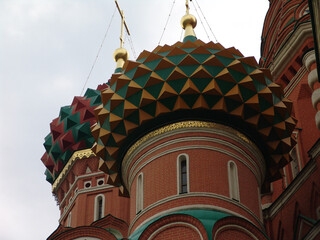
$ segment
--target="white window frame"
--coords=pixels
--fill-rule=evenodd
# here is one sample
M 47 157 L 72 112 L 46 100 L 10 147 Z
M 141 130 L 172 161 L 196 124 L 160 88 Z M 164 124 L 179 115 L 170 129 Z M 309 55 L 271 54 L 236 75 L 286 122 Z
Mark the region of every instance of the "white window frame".
M 240 202 L 240 198 L 239 183 L 238 172 L 236 163 L 234 161 L 230 160 L 229 162 L 228 160 L 228 175 L 229 191 L 229 195 L 231 199 L 235 200 Z
M 140 213 L 143 209 L 143 197 L 144 199 L 143 192 L 144 179 L 143 173 L 140 173 L 137 178 L 136 187 L 136 214 Z
M 84 184 L 84 189 L 88 189 L 92 187 L 92 182 L 90 181 L 85 181 Z M 87 182 L 88 183 L 91 185 L 88 187 L 86 187 Z
M 94 221 L 98 220 L 104 217 L 105 215 L 105 196 L 102 194 L 100 194 L 95 197 L 94 214 Z M 101 214 L 102 214 L 100 218 L 99 217 L 99 199 L 102 198 L 102 205 Z
M 96 184 L 97 186 L 101 186 L 105 184 L 105 179 L 104 178 L 100 178 L 96 180 Z M 101 185 L 97 184 L 101 181 L 103 181 L 103 183 Z
M 179 154 L 177 158 L 177 194 L 186 194 L 184 193 L 182 193 L 181 178 L 181 162 L 185 160 L 186 161 L 186 165 L 187 181 L 187 191 L 186 193 L 189 193 L 190 191 L 189 174 L 189 155 L 185 153 L 181 153 L 183 154 Z

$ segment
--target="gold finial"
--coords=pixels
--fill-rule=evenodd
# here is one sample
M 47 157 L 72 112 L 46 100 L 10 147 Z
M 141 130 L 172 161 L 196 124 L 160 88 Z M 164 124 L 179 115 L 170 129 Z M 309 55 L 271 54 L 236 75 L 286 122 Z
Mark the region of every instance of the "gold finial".
M 123 31 L 125 26 L 128 35 L 130 35 L 129 29 L 128 28 L 124 17 L 124 13 L 120 8 L 119 4 L 118 4 L 117 0 L 115 0 L 116 5 L 121 17 L 121 27 L 120 44 L 120 48 L 116 49 L 113 55 L 115 62 L 117 63 L 116 68 L 116 72 L 120 72 L 125 62 L 128 58 L 129 55 L 127 51 L 123 46 L 124 41 L 123 36 Z
M 195 36 L 194 28 L 196 27 L 197 21 L 194 15 L 189 14 L 189 0 L 186 0 L 186 15 L 183 16 L 181 20 L 181 24 L 183 29 L 185 29 L 184 40 L 184 42 L 190 39 L 196 39 L 196 34 Z

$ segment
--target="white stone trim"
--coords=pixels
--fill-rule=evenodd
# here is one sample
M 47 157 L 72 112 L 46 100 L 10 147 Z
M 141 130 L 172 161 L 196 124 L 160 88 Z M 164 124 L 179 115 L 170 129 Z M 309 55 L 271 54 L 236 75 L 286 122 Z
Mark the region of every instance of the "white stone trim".
M 313 107 L 317 110 L 318 109 L 317 106 L 320 101 L 320 88 L 316 89 L 315 89 L 312 94 L 311 98 Z
M 97 194 L 99 195 L 95 196 L 94 205 L 94 221 L 98 220 L 104 217 L 105 215 L 105 195 L 103 194 Z M 98 210 L 99 198 L 102 198 L 102 211 L 101 209 L 102 214 L 100 218 L 99 218 L 98 214 L 99 208 Z
M 228 168 L 227 166 L 228 172 L 228 176 L 229 194 L 230 198 L 232 199 L 240 202 L 240 195 L 239 184 L 238 171 L 237 166 L 235 162 L 231 160 L 229 160 L 227 164 L 228 164 Z
M 312 64 L 316 62 L 315 50 L 311 50 L 304 54 L 304 55 L 302 59 L 303 64 L 306 68 L 309 72 L 310 70 L 310 68 Z
M 288 98 L 289 96 L 296 87 L 300 82 L 304 75 L 305 76 L 307 73 L 307 69 L 303 66 L 302 66 L 284 89 L 284 97 Z
M 67 220 L 66 227 L 71 227 L 72 215 L 72 211 L 70 211 L 68 215 Z
M 221 226 L 223 227 L 218 228 L 217 232 L 216 230 L 214 237 L 213 235 L 213 240 L 215 240 L 219 232 L 224 230 L 226 228 L 230 228 L 230 227 L 235 229 L 239 229 L 243 232 L 247 233 L 251 238 L 255 240 L 259 240 L 255 235 L 246 229 L 241 226 L 233 224 L 229 224 L 225 225 Z
M 318 83 L 318 76 L 317 69 L 313 69 L 308 75 L 308 84 L 311 89 L 314 90 L 314 85 L 317 81 Z
M 292 59 L 296 53 L 296 50 L 300 48 L 305 42 L 308 38 L 313 37 L 312 26 L 310 22 L 306 22 L 300 24 L 290 37 L 290 38 L 284 41 L 283 42 L 282 47 L 280 50 L 274 58 L 272 63 L 269 67 L 271 71 L 274 80 L 277 80 L 284 69 L 289 63 Z
M 139 214 L 143 209 L 143 203 L 144 193 L 144 181 L 143 174 L 142 172 L 138 175 L 136 183 L 136 214 Z
M 89 181 L 85 181 L 84 184 L 84 188 L 87 189 L 92 187 L 92 183 L 90 179 Z M 88 187 L 85 186 L 88 184 L 90 184 L 90 186 Z
M 317 167 L 316 162 L 315 160 L 311 159 L 300 174 L 296 177 L 280 196 L 277 198 L 275 202 L 273 202 L 269 208 L 265 210 L 265 217 L 268 218 L 273 219 L 273 218 L 280 210 L 291 198 L 300 188 L 314 171 L 315 171 Z
M 65 211 L 61 214 L 59 221 L 60 223 L 63 220 L 66 214 L 72 207 L 75 200 L 78 196 L 80 194 L 84 194 L 96 191 L 107 189 L 114 188 L 114 186 L 108 185 L 103 185 L 101 186 L 97 186 L 86 189 L 82 189 L 78 190 L 74 196 L 73 195 L 72 201 L 67 204 L 69 205 L 65 207 Z
M 316 225 L 307 233 L 308 234 L 304 236 L 304 240 L 315 240 L 318 235 L 319 237 L 320 231 L 320 221 L 318 221 Z
M 240 208 L 246 212 L 250 215 L 255 219 L 262 229 L 264 229 L 263 222 L 247 207 L 241 203 L 230 199 L 230 198 L 225 196 L 212 193 L 196 192 L 192 192 L 190 193 L 182 194 L 168 197 L 151 204 L 143 209 L 143 211 L 138 214 L 131 222 L 129 228 L 129 234 L 132 227 L 141 216 L 154 208 L 171 201 L 174 201 L 178 199 L 192 197 L 205 197 L 219 199 L 225 201 L 234 205 Z M 196 209 L 203 209 L 216 210 L 227 213 L 231 215 L 238 216 L 243 218 L 255 225 L 252 221 L 240 214 L 221 207 L 211 205 L 197 204 L 192 205 L 188 205 L 172 208 L 158 213 L 147 219 L 140 224 L 136 229 L 136 230 L 143 225 L 149 221 L 158 217 L 164 215 L 178 211 Z
M 221 136 L 228 137 L 241 143 L 255 158 L 254 160 L 249 156 L 241 149 L 230 143 L 219 139 L 207 137 L 193 137 L 192 139 L 191 141 L 206 141 L 218 143 L 232 148 L 238 152 L 246 157 L 257 169 L 261 170 L 261 183 L 265 177 L 266 167 L 263 156 L 259 149 L 254 145 L 250 142 L 248 143 L 238 136 L 222 130 L 215 128 L 189 128 L 187 129 L 176 129 L 172 131 L 161 134 L 154 137 L 143 143 L 132 152 L 129 156 L 125 155 L 122 162 L 122 174 L 125 186 L 129 189 L 128 179 L 129 177 L 127 176 L 129 169 L 131 163 L 136 154 L 140 152 L 148 146 L 153 144 L 158 141 L 175 135 L 182 134 L 188 132 L 207 133 L 216 134 Z M 179 137 L 175 139 L 161 144 L 151 149 L 147 152 L 140 157 L 142 158 L 147 155 L 159 150 L 172 144 L 184 141 L 189 141 L 185 138 Z M 141 159 L 138 159 L 130 168 L 131 170 L 136 167 Z M 256 160 L 259 163 L 255 163 Z M 189 136 L 188 139 L 191 139 Z
M 192 225 L 188 223 L 184 222 L 175 222 L 167 224 L 163 226 L 162 226 L 154 232 L 152 233 L 148 239 L 149 240 L 150 240 L 157 234 L 164 229 L 169 227 L 172 226 L 177 226 L 175 225 L 183 226 L 187 226 L 195 230 L 199 235 L 201 240 L 203 240 L 203 238 L 201 232 L 200 233 L 199 229 Z
M 63 205 L 63 204 L 66 200 L 68 196 L 72 191 L 71 191 L 76 185 L 78 181 L 79 180 L 85 178 L 97 176 L 102 174 L 106 174 L 102 172 L 96 172 L 94 173 L 78 176 L 76 176 L 74 181 L 72 185 L 70 186 L 68 191 L 65 195 L 61 202 L 59 204 L 60 206 Z
M 135 169 L 133 166 L 130 170 L 128 178 L 128 184 L 129 184 L 127 189 L 131 190 L 131 185 L 133 181 L 133 180 L 140 171 L 147 165 L 158 158 L 174 152 L 180 151 L 184 151 L 192 149 L 205 149 L 223 153 L 228 155 L 236 159 L 247 167 L 255 176 L 257 180 L 259 186 L 261 186 L 262 182 L 262 178 L 260 174 L 258 173 L 260 169 L 256 166 L 255 170 L 244 160 L 239 157 L 239 156 L 234 154 L 234 153 L 227 151 L 217 147 L 214 147 L 206 145 L 187 145 L 189 146 L 185 146 L 173 148 L 162 152 L 152 157 Z M 142 155 L 136 162 L 137 163 L 141 162 L 144 158 Z

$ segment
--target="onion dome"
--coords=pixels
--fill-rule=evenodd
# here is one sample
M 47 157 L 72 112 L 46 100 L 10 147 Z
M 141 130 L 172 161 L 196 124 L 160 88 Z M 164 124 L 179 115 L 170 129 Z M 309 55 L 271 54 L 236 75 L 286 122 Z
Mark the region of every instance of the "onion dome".
M 47 169 L 45 170 L 46 180 L 52 184 L 58 176 L 74 152 L 78 150 L 91 148 L 94 142 L 94 139 L 91 134 L 90 127 L 97 122 L 94 115 L 94 108 L 100 104 L 101 102 L 100 90 L 105 89 L 109 86 L 105 84 L 99 85 L 98 90 L 88 89 L 87 90 L 83 97 L 74 97 L 72 104 L 61 108 L 60 111 L 59 117 L 53 120 L 50 125 L 51 132 L 45 137 L 44 148 L 45 146 L 46 151 L 41 159 Z
M 155 129 L 172 122 L 188 119 L 204 119 L 208 121 L 221 122 L 232 126 L 250 137 L 258 144 L 264 153 L 268 170 L 267 179 L 271 181 L 279 178 L 282 167 L 290 161 L 289 152 L 294 144 L 291 134 L 295 126 L 295 121 L 291 116 L 292 102 L 283 97 L 283 93 L 279 85 L 272 82 L 269 70 L 260 68 L 253 57 L 245 57 L 235 48 L 226 49 L 222 46 L 213 42 L 205 43 L 200 40 L 179 42 L 171 46 L 166 45 L 157 47 L 151 52 L 143 51 L 136 61 L 127 61 L 123 68 L 122 73 L 113 74 L 110 83 L 110 88 L 101 92 L 102 105 L 95 109 L 97 124 L 92 129 L 92 134 L 96 141 L 92 149 L 94 153 L 100 157 L 100 169 L 109 174 L 108 183 L 117 186 L 122 186 L 121 179 L 121 161 L 126 151 L 138 138 Z

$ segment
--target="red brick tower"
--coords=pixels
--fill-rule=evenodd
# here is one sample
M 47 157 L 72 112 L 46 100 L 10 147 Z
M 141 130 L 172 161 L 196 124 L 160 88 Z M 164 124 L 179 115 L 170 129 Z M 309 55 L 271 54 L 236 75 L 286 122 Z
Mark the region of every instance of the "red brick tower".
M 297 144 L 290 153 L 294 160 L 283 169 L 283 175 L 281 179 L 273 183 L 269 193 L 265 194 L 262 200 L 267 231 L 271 239 L 314 239 L 319 239 L 319 233 L 315 233 L 315 229 L 320 229 L 316 222 L 320 216 L 318 212 L 320 208 L 319 193 L 320 181 L 319 177 L 320 171 L 316 166 L 319 162 L 318 155 L 320 134 L 318 129 L 319 119 L 314 120 L 317 112 L 316 107 L 317 103 L 312 90 L 319 87 L 319 80 L 316 69 L 316 58 L 314 48 L 314 40 L 309 7 L 307 0 L 294 0 L 288 1 L 276 0 L 270 1 L 270 6 L 266 16 L 262 34 L 261 54 L 260 65 L 270 69 L 274 82 L 280 84 L 284 90 L 284 95 L 293 101 L 293 115 L 297 120 L 297 125 L 293 132 Z
M 319 134 L 315 124 L 309 125 L 316 113 L 312 106 L 310 86 L 315 84 L 315 63 L 311 24 L 306 0 L 293 1 L 272 0 L 266 17 L 262 37 L 262 55 L 259 66 L 253 57 L 245 57 L 235 48 L 225 49 L 221 44 L 211 42 L 205 43 L 195 37 L 196 18 L 188 13 L 180 21 L 185 31 L 184 41 L 170 45 L 158 46 L 152 51 L 143 51 L 135 61 L 127 60 L 127 52 L 122 48 L 115 51 L 117 68 L 108 83 L 95 90 L 88 90 L 84 97 L 76 97 L 72 105 L 61 109 L 60 116 L 51 123 L 51 133 L 46 137 L 45 144 L 46 152 L 42 159 L 46 167 L 47 180 L 53 184 L 53 191 L 61 210 L 60 226 L 48 239 L 213 239 L 218 240 L 245 239 L 316 239 L 320 225 L 316 220 L 320 218 L 319 173 Z
M 98 169 L 99 160 L 90 149 L 94 141 L 89 128 L 96 122 L 93 109 L 101 103 L 100 91 L 109 88 L 105 83 L 96 90 L 88 89 L 83 97 L 75 97 L 71 105 L 67 106 L 61 108 L 59 117 L 53 120 L 50 126 L 51 132 L 45 139 L 45 144 L 46 152 L 41 159 L 47 168 L 46 172 L 47 180 L 53 185 L 52 190 L 60 209 L 61 216 L 59 220 L 60 225 L 57 229 L 48 239 L 72 239 L 85 236 L 90 237 L 96 237 L 100 239 L 113 239 L 125 237 L 127 233 L 127 227 L 129 205 L 128 198 L 118 197 L 118 189 L 106 183 L 106 174 Z
M 260 239 L 266 239 L 261 210 L 260 197 L 261 188 L 266 190 L 270 182 L 280 178 L 282 169 L 290 160 L 289 152 L 294 144 L 291 134 L 296 122 L 290 117 L 292 102 L 283 97 L 281 87 L 271 81 L 271 75 L 268 70 L 259 68 L 253 57 L 245 57 L 235 48 L 225 49 L 219 44 L 211 42 L 205 43 L 195 37 L 193 29 L 196 24 L 196 19 L 188 14 L 182 18 L 182 26 L 186 30 L 184 41 L 178 42 L 171 46 L 158 46 L 151 52 L 143 51 L 136 61 L 127 61 L 120 72 L 111 77 L 109 88 L 101 92 L 102 104 L 95 109 L 97 123 L 91 130 L 96 142 L 91 150 L 100 158 L 99 168 L 108 174 L 108 184 L 120 187 L 120 194 L 130 198 L 129 235 L 131 239 L 169 239 L 174 233 L 174 239 L 186 239 L 186 235 L 193 239 L 232 239 L 235 235 L 243 239 L 251 239 L 256 236 Z

